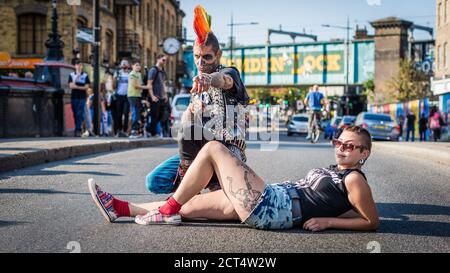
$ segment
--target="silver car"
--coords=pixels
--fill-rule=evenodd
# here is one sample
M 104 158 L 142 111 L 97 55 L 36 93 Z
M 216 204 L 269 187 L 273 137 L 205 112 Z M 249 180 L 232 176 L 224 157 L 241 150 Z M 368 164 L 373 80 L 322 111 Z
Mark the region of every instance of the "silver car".
M 180 94 L 175 96 L 172 102 L 172 114 L 173 118 L 172 133 L 172 137 L 176 137 L 181 126 L 181 119 L 183 114 L 187 109 L 190 103 L 191 99 L 191 95 L 189 94 Z
M 301 134 L 307 134 L 308 132 L 309 120 L 309 116 L 306 114 L 299 114 L 301 115 L 296 115 L 292 116 L 289 123 L 288 124 L 288 136 L 292 136 L 294 133 Z
M 385 114 L 371 113 L 367 112 L 363 112 L 358 115 L 355 122 L 355 125 L 362 127 L 368 130 L 372 136 L 373 140 L 380 140 L 399 141 L 399 128 L 398 124 L 394 121 L 390 115 Z

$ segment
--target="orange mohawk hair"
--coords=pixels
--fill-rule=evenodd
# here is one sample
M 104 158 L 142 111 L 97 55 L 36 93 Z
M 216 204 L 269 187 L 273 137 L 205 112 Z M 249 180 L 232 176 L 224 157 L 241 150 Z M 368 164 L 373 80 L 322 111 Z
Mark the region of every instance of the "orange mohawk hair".
M 207 13 L 205 9 L 200 5 L 199 5 L 195 7 L 194 14 L 194 29 L 197 35 L 197 43 L 200 45 L 204 45 L 205 42 L 208 34 L 209 33 L 211 32 L 211 18 Z

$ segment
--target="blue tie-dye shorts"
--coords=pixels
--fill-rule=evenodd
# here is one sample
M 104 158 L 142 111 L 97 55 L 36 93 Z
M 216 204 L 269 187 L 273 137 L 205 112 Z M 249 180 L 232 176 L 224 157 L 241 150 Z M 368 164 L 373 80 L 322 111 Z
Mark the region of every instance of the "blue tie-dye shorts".
M 271 185 L 267 185 L 262 196 L 260 198 L 259 202 L 250 215 L 244 222 L 246 224 L 254 228 L 264 230 L 284 230 L 293 228 L 294 225 L 292 211 L 292 200 L 286 188 L 277 184 L 273 184 Z

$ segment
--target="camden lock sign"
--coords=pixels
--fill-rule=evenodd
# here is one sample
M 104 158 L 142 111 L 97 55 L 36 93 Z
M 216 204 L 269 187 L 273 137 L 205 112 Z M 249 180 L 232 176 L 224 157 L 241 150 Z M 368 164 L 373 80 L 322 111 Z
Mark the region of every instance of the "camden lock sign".
M 229 66 L 237 66 L 246 85 L 257 85 L 278 84 L 282 85 L 323 84 L 333 84 L 340 85 L 346 83 L 346 64 L 347 58 L 346 51 L 346 47 L 344 43 L 335 43 L 321 42 L 317 43 L 287 45 L 259 46 L 239 48 L 233 51 L 233 63 L 230 59 L 230 53 L 228 49 L 223 50 L 222 64 Z M 349 56 L 349 84 L 362 84 L 368 80 L 373 79 L 375 67 L 375 60 L 374 41 L 368 41 L 356 42 L 350 45 Z

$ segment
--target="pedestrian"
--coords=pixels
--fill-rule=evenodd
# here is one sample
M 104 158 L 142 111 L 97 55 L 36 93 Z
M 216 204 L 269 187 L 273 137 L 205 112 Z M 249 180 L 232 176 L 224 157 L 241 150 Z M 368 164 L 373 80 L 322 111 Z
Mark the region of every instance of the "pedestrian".
M 398 119 L 399 121 L 399 141 L 403 141 L 403 137 L 404 127 L 405 119 L 403 115 L 404 114 L 401 114 Z
M 74 133 L 75 137 L 80 137 L 82 133 L 82 125 L 85 119 L 85 113 L 87 93 L 86 93 L 89 88 L 90 82 L 89 77 L 87 73 L 83 72 L 83 63 L 78 59 L 74 61 L 75 65 L 75 72 L 70 73 L 68 83 L 71 90 L 71 105 L 74 119 L 75 123 L 75 131 Z
M 149 92 L 150 98 L 151 107 L 150 118 L 151 118 L 149 131 L 152 137 L 158 137 L 157 130 L 157 125 L 161 120 L 163 113 L 163 106 L 168 100 L 167 91 L 166 93 L 165 83 L 167 76 L 164 67 L 167 60 L 167 55 L 160 55 L 157 57 L 157 61 L 155 65 L 149 69 L 147 79 L 147 84 Z
M 432 130 L 433 134 L 434 141 L 436 142 L 441 139 L 442 125 L 442 117 L 438 110 L 435 112 L 434 112 L 433 116 L 430 117 L 430 129 Z
M 113 222 L 122 217 L 135 217 L 135 223 L 142 225 L 160 224 L 181 225 L 183 219 L 231 220 L 244 222 L 248 227 L 263 230 L 285 230 L 295 228 L 316 232 L 332 229 L 359 231 L 376 231 L 380 223 L 379 216 L 369 183 L 362 169 L 371 154 L 372 143 L 370 134 L 365 128 L 354 126 L 345 129 L 338 140 L 333 141 L 336 164 L 326 168 L 316 168 L 308 172 L 305 178 L 295 182 L 291 181 L 275 184 L 267 183 L 246 164 L 232 155 L 224 145 L 217 141 L 211 141 L 205 145 L 193 163 L 183 182 L 176 192 L 165 202 L 158 202 L 143 204 L 136 204 L 120 200 L 98 187 L 93 180 L 89 180 L 88 186 L 92 199 L 107 222 Z M 209 181 L 214 172 L 219 176 L 222 189 L 215 192 L 199 194 Z
M 116 137 L 128 137 L 127 133 L 128 131 L 129 116 L 130 108 L 128 98 L 128 91 L 130 68 L 130 63 L 126 60 L 122 60 L 120 64 L 120 69 L 114 74 L 113 79 L 113 88 L 115 89 L 115 93 L 113 95 L 111 104 L 114 121 L 114 132 L 116 135 Z
M 161 125 L 161 129 L 163 137 L 169 137 L 171 136 L 170 132 L 171 126 L 171 111 L 172 113 L 171 105 L 169 100 L 167 100 L 163 103 L 162 108 L 162 114 L 160 123 Z
M 105 104 L 107 116 L 107 133 L 108 137 L 113 135 L 113 124 L 116 108 L 115 104 L 116 102 L 114 98 L 113 78 L 113 74 L 108 70 L 106 73 L 106 77 L 105 88 L 106 92 L 105 97 Z
M 416 117 L 413 112 L 409 112 L 406 119 L 407 130 L 406 141 L 407 143 L 410 139 L 410 134 L 412 142 L 415 142 L 415 129 Z
M 428 128 L 428 119 L 426 118 L 424 112 L 423 114 L 422 112 L 421 117 L 419 120 L 419 127 L 420 141 L 427 141 L 427 136 L 426 136 Z
M 139 61 L 134 61 L 132 67 L 132 71 L 129 75 L 128 94 L 128 98 L 132 116 L 132 129 L 131 133 L 130 138 L 138 138 L 139 136 L 138 132 L 139 132 L 141 125 L 141 114 L 142 92 L 143 90 L 148 89 L 148 86 L 144 86 L 141 71 L 141 66 Z
M 85 126 L 85 130 L 83 134 L 82 133 L 82 137 L 86 137 L 95 136 L 94 132 L 92 131 L 94 130 L 93 123 L 93 100 L 94 96 L 93 89 L 89 88 L 86 93 L 87 93 L 87 97 L 86 102 L 84 114 L 85 116 L 85 123 L 84 121 Z

